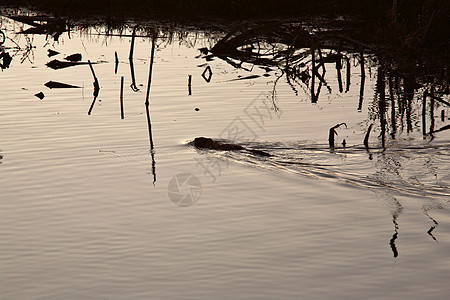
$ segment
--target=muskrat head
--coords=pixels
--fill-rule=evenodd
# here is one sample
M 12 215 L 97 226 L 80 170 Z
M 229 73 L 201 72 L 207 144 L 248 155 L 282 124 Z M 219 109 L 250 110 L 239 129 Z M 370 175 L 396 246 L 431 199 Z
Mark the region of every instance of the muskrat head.
M 200 137 L 198 137 L 194 139 L 194 146 L 197 148 L 201 148 L 214 149 L 215 147 L 215 141 L 210 138 Z

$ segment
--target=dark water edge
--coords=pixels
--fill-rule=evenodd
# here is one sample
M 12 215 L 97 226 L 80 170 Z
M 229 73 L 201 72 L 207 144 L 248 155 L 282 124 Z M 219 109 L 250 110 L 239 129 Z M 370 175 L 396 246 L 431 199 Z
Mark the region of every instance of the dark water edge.
M 154 24 L 146 31 L 149 36 L 155 28 L 174 32 L 186 30 L 201 30 L 228 33 L 237 27 L 250 28 L 254 25 L 272 21 L 287 23 L 292 22 L 303 22 L 315 28 L 327 28 L 359 43 L 361 47 L 372 50 L 381 64 L 402 77 L 411 78 L 414 86 L 417 82 L 438 84 L 444 87 L 448 85 L 450 54 L 450 2 L 442 0 L 412 1 L 321 0 L 317 1 L 295 0 L 282 0 L 278 1 L 266 0 L 207 1 L 201 0 L 137 0 L 132 2 L 124 0 L 42 0 L 38 1 L 22 0 L 0 0 L 0 6 L 4 15 L 25 14 L 44 14 L 69 20 L 75 26 L 80 25 L 99 24 L 99 20 L 108 28 L 119 29 L 130 24 L 130 20 L 138 24 Z
M 386 0 L 382 1 L 354 0 L 320 0 L 316 1 L 298 0 L 236 0 L 232 1 L 222 0 L 207 1 L 203 0 L 137 0 L 133 1 L 121 0 L 41 0 L 37 1 L 27 0 L 0 0 L 0 7 L 9 7 L 17 10 L 23 8 L 40 13 L 61 17 L 76 19 L 91 17 L 99 17 L 107 19 L 114 23 L 135 18 L 152 19 L 164 19 L 181 24 L 186 23 L 209 27 L 211 22 L 223 27 L 232 21 L 247 21 L 251 20 L 262 21 L 272 19 L 287 20 L 291 18 L 306 18 L 312 20 L 331 20 L 345 16 L 347 29 L 351 31 L 356 26 L 364 31 L 364 36 L 377 43 L 392 44 L 392 48 L 400 48 L 409 52 L 424 48 L 448 52 L 447 48 L 450 44 L 450 2 L 445 0 L 409 1 Z
M 333 1 L 327 0 L 310 1 L 306 0 L 283 0 L 279 1 L 267 0 L 216 0 L 212 1 L 198 0 L 136 0 L 131 2 L 126 0 L 80 0 L 76 1 L 64 0 L 42 0 L 38 1 L 22 0 L 1 0 L 0 4 L 25 5 L 35 8 L 62 14 L 71 14 L 86 15 L 98 13 L 116 15 L 127 14 L 162 14 L 176 16 L 219 16 L 231 18 L 242 18 L 260 16 L 294 16 L 316 14 L 334 15 L 339 14 L 360 14 L 375 18 L 386 13 L 392 6 L 392 1 L 342 0 Z M 420 10 L 422 1 L 408 1 L 407 10 Z
M 393 14 L 398 21 L 410 24 L 421 22 L 430 14 L 437 13 L 434 22 L 448 15 L 450 4 L 444 0 L 432 0 L 422 1 L 418 0 L 400 1 L 385 0 L 381 1 L 357 0 L 318 0 L 314 1 L 304 0 L 236 0 L 232 1 L 226 0 L 215 0 L 211 1 L 201 0 L 136 0 L 132 1 L 122 0 L 80 0 L 76 1 L 66 0 L 0 0 L 0 5 L 9 5 L 15 7 L 27 7 L 48 12 L 59 15 L 86 16 L 98 15 L 121 16 L 127 17 L 134 16 L 148 17 L 150 15 L 176 16 L 185 18 L 216 17 L 245 20 L 249 18 L 262 17 L 262 18 L 273 17 L 325 16 L 330 17 L 345 15 L 359 16 L 367 20 L 377 20 L 390 18 Z

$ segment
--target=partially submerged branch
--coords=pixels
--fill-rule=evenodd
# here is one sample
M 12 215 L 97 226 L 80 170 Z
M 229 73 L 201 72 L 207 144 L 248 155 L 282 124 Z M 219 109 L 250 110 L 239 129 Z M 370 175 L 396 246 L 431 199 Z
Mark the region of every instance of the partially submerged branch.
M 341 123 L 334 126 L 329 129 L 329 143 L 330 149 L 334 149 L 335 145 L 335 140 L 334 136 L 336 135 L 337 136 L 338 134 L 336 130 L 338 128 L 343 125 L 345 125 L 346 128 L 348 128 L 346 123 Z

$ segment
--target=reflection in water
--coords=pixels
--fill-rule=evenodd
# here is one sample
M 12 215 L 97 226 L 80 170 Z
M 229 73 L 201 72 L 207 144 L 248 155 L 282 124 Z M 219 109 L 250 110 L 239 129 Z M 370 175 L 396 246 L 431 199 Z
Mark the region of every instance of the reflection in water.
M 116 50 L 115 52 L 115 63 L 114 74 L 117 74 L 119 64 L 119 60 L 118 55 Z
M 434 223 L 427 232 L 432 238 L 433 240 L 437 241 L 437 240 L 433 234 L 432 233 L 436 228 L 438 226 L 438 222 L 434 219 L 428 215 L 427 215 L 433 222 Z
M 122 121 L 124 118 L 124 109 L 123 96 L 124 80 L 124 76 L 121 76 L 120 94 L 120 103 L 121 117 Z
M 134 92 L 138 92 L 140 90 L 137 86 L 136 83 L 134 67 L 134 63 L 132 58 L 130 58 L 129 61 L 130 66 L 131 78 L 132 84 L 131 82 L 130 87 Z
M 91 115 L 93 109 L 96 102 L 97 98 L 99 94 L 99 90 L 94 89 L 93 96 L 94 97 L 92 102 L 91 103 L 90 107 L 88 111 L 88 115 Z
M 341 70 L 342 68 L 342 56 L 340 51 L 338 48 L 336 56 L 337 54 L 336 60 L 335 67 L 337 71 L 337 78 L 339 90 L 340 93 L 343 93 L 343 87 Z
M 212 78 L 213 73 L 210 66 L 208 65 L 202 73 L 202 75 L 201 75 L 204 80 L 208 83 L 210 83 Z
M 346 62 L 346 89 L 345 91 L 346 93 L 349 92 L 351 83 L 351 67 L 350 58 L 346 56 L 345 58 Z
M 60 54 L 60 52 L 50 49 L 48 49 L 47 52 L 48 53 L 47 56 L 50 57 Z
M 381 142 L 381 146 L 384 150 L 385 149 L 386 143 L 386 110 L 385 79 L 385 75 L 384 70 L 382 66 L 379 66 L 378 68 L 376 88 L 376 94 L 378 94 L 378 115 L 380 122 L 380 127 L 381 131 L 380 134 Z
M 399 226 L 398 219 L 402 212 L 404 208 L 396 198 L 387 196 L 388 201 L 392 208 L 392 219 L 394 226 L 394 233 L 392 237 L 389 242 L 389 244 L 393 253 L 394 258 L 398 257 L 399 253 L 398 249 L 396 245 L 396 241 L 399 235 Z M 434 218 L 430 216 L 428 212 L 433 209 L 440 209 L 444 208 L 440 205 L 428 205 L 423 205 L 423 213 L 432 221 L 433 225 L 428 229 L 427 233 L 433 240 L 437 242 L 437 238 L 433 235 L 433 231 L 436 229 L 439 224 Z
M 395 232 L 392 237 L 390 241 L 389 240 L 389 244 L 392 250 L 394 258 L 398 257 L 398 251 L 395 242 L 398 237 L 398 225 L 395 219 L 393 220 L 395 227 Z
M 81 88 L 78 86 L 76 86 L 69 84 L 58 82 L 52 81 L 50 81 L 48 82 L 43 85 L 51 89 L 57 88 L 56 89 L 73 88 Z
M 42 100 L 46 97 L 45 96 L 43 92 L 38 92 L 40 93 L 36 93 L 35 96 L 41 100 Z
M 150 113 L 150 102 L 149 100 L 153 69 L 155 51 L 155 47 L 157 39 L 157 33 L 155 32 L 152 39 L 152 45 L 150 57 L 150 62 L 147 88 L 145 105 L 146 109 L 147 122 L 149 135 L 150 148 L 151 152 L 152 164 L 153 184 L 155 184 L 156 180 L 156 168 L 155 155 L 153 139 L 151 122 Z
M 397 128 L 396 106 L 395 104 L 394 91 L 393 80 L 392 76 L 389 76 L 388 83 L 389 91 L 389 95 L 391 106 L 391 138 L 394 139 L 396 138 Z
M 57 70 L 70 67 L 75 66 L 82 64 L 86 64 L 85 63 L 81 63 L 68 61 L 62 61 L 55 59 L 47 63 L 46 66 L 55 70 Z
M 94 97 L 89 110 L 87 115 L 91 115 L 92 110 L 99 94 L 100 88 L 100 86 L 96 75 L 92 65 L 90 61 L 88 61 L 88 63 L 94 79 L 93 85 L 94 89 L 93 94 Z
M 403 211 L 403 207 L 398 200 L 394 197 L 389 197 L 389 203 L 392 207 L 392 213 L 391 211 L 392 216 L 392 220 L 394 225 L 394 233 L 392 237 L 389 242 L 389 244 L 393 253 L 394 258 L 398 257 L 399 253 L 396 245 L 396 241 L 398 237 L 399 233 L 398 231 L 399 229 L 399 225 L 397 221 L 397 220 L 399 216 Z
M 316 103 L 319 99 L 322 86 L 326 87 L 330 94 L 332 89 L 325 79 L 326 64 L 331 64 L 335 66 L 339 92 L 344 93 L 342 73 L 344 60 L 346 67 L 346 84 L 345 93 L 350 90 L 350 57 L 355 49 L 361 49 L 361 57 L 360 62 L 362 71 L 361 80 L 361 91 L 359 108 L 361 107 L 365 80 L 364 67 L 364 47 L 353 40 L 340 37 L 332 37 L 324 31 L 311 31 L 300 24 L 275 22 L 255 26 L 247 30 L 237 29 L 230 32 L 211 48 L 211 53 L 236 68 L 244 69 L 250 72 L 253 68 L 244 68 L 243 64 L 248 63 L 262 67 L 268 72 L 274 71 L 273 66 L 282 72 L 278 78 L 285 76 L 288 83 L 293 91 L 298 95 L 298 86 L 311 94 L 311 103 Z M 211 59 L 211 55 L 206 55 L 205 59 Z M 327 54 L 323 54 L 324 50 Z
M 433 210 L 434 209 L 443 209 L 443 206 L 441 205 L 424 205 L 423 207 L 423 211 L 424 213 L 433 223 L 427 232 L 427 233 L 433 240 L 437 242 L 438 241 L 436 237 L 433 235 L 433 231 L 436 229 L 439 224 L 434 218 L 429 215 L 429 211 Z
M 380 170 L 375 173 L 374 182 L 368 182 L 360 178 L 353 177 L 349 174 L 335 173 L 336 177 L 361 186 L 385 186 L 409 194 L 443 197 L 447 194 L 447 188 L 438 187 L 427 190 L 423 187 L 417 187 L 412 180 L 404 180 L 401 174 L 404 168 L 399 163 L 398 155 L 403 149 L 392 149 L 387 153 L 387 147 L 394 147 L 397 137 L 404 132 L 411 135 L 417 125 L 416 94 L 426 87 L 427 82 L 419 83 L 424 79 L 412 74 L 406 74 L 395 70 L 393 65 L 384 62 L 382 57 L 376 55 L 372 47 L 354 40 L 340 36 L 333 36 L 320 31 L 310 31 L 302 25 L 274 22 L 255 26 L 247 30 L 237 29 L 231 31 L 211 48 L 211 53 L 236 68 L 243 69 L 243 63 L 260 66 L 270 73 L 276 68 L 282 73 L 273 81 L 272 102 L 276 103 L 276 84 L 284 76 L 296 95 L 300 87 L 311 95 L 311 103 L 319 102 L 322 85 L 326 86 L 330 94 L 331 88 L 325 79 L 326 65 L 332 63 L 335 67 L 339 93 L 343 93 L 342 64 L 343 59 L 347 66 L 347 74 L 346 91 L 350 87 L 349 57 L 359 57 L 361 76 L 358 110 L 362 112 L 366 74 L 365 64 L 376 63 L 377 69 L 374 102 L 369 109 L 370 113 L 369 118 L 370 125 L 362 142 L 371 160 L 377 155 Z M 326 168 L 315 169 L 310 165 L 304 164 L 310 169 L 300 172 L 324 178 L 331 178 Z M 369 138 L 371 131 L 376 125 L 379 129 L 378 144 L 372 147 L 373 151 L 369 150 Z M 434 108 L 436 104 L 432 101 L 430 109 L 422 115 L 431 119 L 430 137 L 435 130 Z M 434 89 L 444 93 L 447 81 L 433 80 Z M 335 126 L 329 130 L 329 148 L 335 148 Z M 212 55 L 205 55 L 205 59 L 210 60 Z M 445 130 L 450 127 L 445 126 L 438 130 Z M 299 164 L 289 161 L 290 166 Z M 357 148 L 350 148 L 352 152 Z M 439 102 L 445 105 L 446 101 Z M 252 68 L 247 69 L 250 73 Z
M 192 94 L 192 75 L 189 74 L 188 77 L 188 96 L 191 96 Z
M 5 28 L 5 32 L 0 29 L 0 66 L 2 70 L 9 68 L 12 61 L 14 57 L 21 55 L 20 62 L 21 64 L 28 60 L 31 64 L 34 60 L 34 51 L 35 47 L 33 45 L 34 38 L 26 35 L 24 39 L 25 41 L 25 45 L 19 45 L 19 41 L 21 40 L 19 35 L 15 35 L 11 37 L 4 32 L 8 33 Z
M 3 69 L 9 68 L 10 64 L 11 64 L 12 58 L 8 52 L 4 51 L 3 50 L 0 54 L 0 58 L 1 62 L 0 64 L 0 68 Z
M 358 111 L 362 111 L 363 101 L 364 96 L 365 80 L 366 75 L 365 74 L 365 68 L 364 51 L 362 47 L 360 49 L 360 59 L 359 63 L 361 71 L 361 78 L 360 89 L 359 98 Z
M 41 34 L 53 37 L 55 41 L 58 41 L 60 35 L 64 32 L 69 31 L 69 25 L 67 21 L 63 19 L 44 16 L 22 16 L 17 15 L 8 17 L 12 19 L 31 26 L 31 27 L 18 33 L 25 34 Z
M 76 66 L 85 65 L 89 64 L 89 62 L 85 62 L 74 60 L 68 60 L 64 61 L 56 59 L 54 59 L 47 63 L 46 62 L 46 66 L 52 69 L 56 70 L 63 69 Z M 94 64 L 96 63 L 92 63 L 90 64 Z
M 272 97 L 276 97 L 276 85 L 281 77 L 285 77 L 292 90 L 298 95 L 299 87 L 310 94 L 311 102 L 316 104 L 319 100 L 322 86 L 326 86 L 330 94 L 332 89 L 325 79 L 326 64 L 334 64 L 336 71 L 336 77 L 339 93 L 344 93 L 342 73 L 344 60 L 347 68 L 346 92 L 350 87 L 350 57 L 359 57 L 358 63 L 361 71 L 360 92 L 358 106 L 358 111 L 362 111 L 366 75 L 365 65 L 375 63 L 378 69 L 374 101 L 376 104 L 371 107 L 372 112 L 370 118 L 380 129 L 379 137 L 382 149 L 386 148 L 388 135 L 393 139 L 403 132 L 409 134 L 413 133 L 417 120 L 415 95 L 431 86 L 431 90 L 436 90 L 442 95 L 448 97 L 448 79 L 444 76 L 433 78 L 434 74 L 420 77 L 418 71 L 412 69 L 408 74 L 406 70 L 398 71 L 396 64 L 380 55 L 376 54 L 375 48 L 348 37 L 342 33 L 330 34 L 321 30 L 312 31 L 300 24 L 292 23 L 271 22 L 246 29 L 239 28 L 231 31 L 211 48 L 212 55 L 205 54 L 204 58 L 209 61 L 214 55 L 236 68 L 244 69 L 243 64 L 251 64 L 265 69 L 268 73 L 278 69 L 281 73 L 274 82 Z M 423 109 L 423 134 L 432 138 L 435 126 L 434 110 L 438 107 L 434 100 L 438 101 L 442 105 L 450 106 L 449 102 L 440 97 L 436 97 L 433 93 L 425 93 L 430 100 L 430 111 Z M 426 132 L 425 125 L 427 116 L 430 120 L 430 132 Z M 254 68 L 246 68 L 249 73 Z M 251 75 L 244 78 L 252 78 Z
M 136 27 L 133 28 L 131 43 L 129 56 L 129 60 L 131 76 L 131 80 L 132 82 L 130 86 L 131 88 L 134 92 L 138 92 L 140 90 L 139 89 L 136 84 L 135 74 L 133 58 L 134 54 L 134 48 L 136 32 Z M 116 65 L 117 67 L 117 62 Z
M 65 59 L 65 60 L 74 62 L 78 62 L 82 60 L 82 55 L 80 53 L 77 53 L 69 55 L 63 58 Z
M 365 135 L 365 137 L 363 143 L 368 153 L 370 153 L 369 150 L 369 139 L 370 135 L 373 125 L 374 124 L 370 124 Z
M 424 141 L 429 137 L 432 141 L 434 138 L 434 133 L 448 129 L 448 125 L 444 125 L 448 121 L 443 118 L 438 119 L 438 123 L 443 127 L 436 129 L 437 121 L 435 117 L 435 111 L 441 109 L 441 107 L 450 107 L 450 103 L 442 98 L 435 96 L 426 89 L 416 86 L 408 80 L 387 76 L 383 68 L 379 66 L 378 70 L 376 92 L 375 98 L 378 103 L 378 110 L 370 117 L 374 121 L 379 120 L 380 128 L 380 138 L 383 145 L 385 146 L 387 130 L 391 130 L 389 134 L 392 140 L 393 140 L 406 129 L 406 133 L 410 134 L 414 132 L 414 127 L 420 127 Z M 421 105 L 420 118 L 418 117 L 419 113 L 418 109 L 412 108 L 419 106 L 414 103 L 420 101 Z M 395 91 L 398 82 L 403 82 L 403 89 Z M 388 84 L 388 90 L 390 101 L 387 101 L 385 92 L 386 88 L 386 81 Z M 441 94 L 448 97 L 448 93 Z M 387 112 L 390 104 L 390 113 Z M 424 96 L 419 97 L 419 93 Z M 421 125 L 418 121 L 421 120 Z M 396 105 L 396 98 L 398 102 Z

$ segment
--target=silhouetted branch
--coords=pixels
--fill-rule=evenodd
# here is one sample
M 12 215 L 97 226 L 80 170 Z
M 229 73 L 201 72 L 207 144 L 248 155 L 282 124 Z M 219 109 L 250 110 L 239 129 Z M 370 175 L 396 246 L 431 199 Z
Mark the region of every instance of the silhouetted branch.
M 367 131 L 363 142 L 366 149 L 368 150 L 369 148 L 369 142 L 368 144 L 370 134 L 373 126 L 373 124 L 370 124 Z
M 345 123 L 341 123 L 334 126 L 329 129 L 329 145 L 330 149 L 334 149 L 335 145 L 335 141 L 334 136 L 339 134 L 336 131 L 336 129 L 343 125 L 347 128 L 347 124 Z

